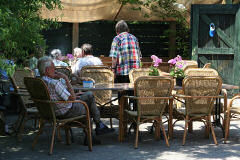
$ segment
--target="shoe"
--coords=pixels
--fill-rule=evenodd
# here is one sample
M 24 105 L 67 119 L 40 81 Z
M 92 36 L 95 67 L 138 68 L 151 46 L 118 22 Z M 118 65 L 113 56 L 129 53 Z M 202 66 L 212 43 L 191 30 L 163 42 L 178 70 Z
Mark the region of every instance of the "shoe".
M 108 128 L 105 124 L 104 125 L 101 121 L 100 124 L 97 128 L 96 126 L 96 130 L 95 128 L 96 135 L 101 135 L 111 133 L 115 131 L 116 130 L 112 128 Z

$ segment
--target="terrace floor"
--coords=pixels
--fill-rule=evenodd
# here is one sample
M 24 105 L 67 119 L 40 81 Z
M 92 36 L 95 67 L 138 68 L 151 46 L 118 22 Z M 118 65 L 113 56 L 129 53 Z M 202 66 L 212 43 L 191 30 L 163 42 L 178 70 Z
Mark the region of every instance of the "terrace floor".
M 102 140 L 102 145 L 94 145 L 92 153 L 88 151 L 88 147 L 83 145 L 83 134 L 81 129 L 73 129 L 75 142 L 70 145 L 65 145 L 64 133 L 62 133 L 62 142 L 55 141 L 53 153 L 50 157 L 48 153 L 50 142 L 50 136 L 51 132 L 50 129 L 46 129 L 40 137 L 37 145 L 33 151 L 30 147 L 34 137 L 33 131 L 30 126 L 32 126 L 32 122 L 30 121 L 27 126 L 22 142 L 17 142 L 16 137 L 12 136 L 0 136 L 0 160 L 30 160 L 45 159 L 43 160 L 54 159 L 64 160 L 79 159 L 85 159 L 98 160 L 102 159 L 107 160 L 125 160 L 136 159 L 141 160 L 152 159 L 156 160 L 165 159 L 228 159 L 239 159 L 240 155 L 240 131 L 239 133 L 240 125 L 240 121 L 234 121 L 231 124 L 229 141 L 226 145 L 223 142 L 221 129 L 217 127 L 215 131 L 219 145 L 215 145 L 211 135 L 209 139 L 204 138 L 204 128 L 203 123 L 197 122 L 193 123 L 193 133 L 187 135 L 186 143 L 185 146 L 180 145 L 182 144 L 184 122 L 178 122 L 174 130 L 174 138 L 170 142 L 170 147 L 167 147 L 164 140 L 156 141 L 154 139 L 154 135 L 149 133 L 150 124 L 141 125 L 141 138 L 139 142 L 139 148 L 134 150 L 134 145 L 135 135 L 131 135 L 122 143 L 118 142 L 118 120 L 114 120 L 114 127 L 116 131 L 110 134 L 104 135 L 97 137 Z M 12 120 L 17 116 L 12 115 L 7 117 L 7 121 Z M 106 123 L 110 122 L 107 118 L 102 120 Z M 168 128 L 166 124 L 164 128 Z

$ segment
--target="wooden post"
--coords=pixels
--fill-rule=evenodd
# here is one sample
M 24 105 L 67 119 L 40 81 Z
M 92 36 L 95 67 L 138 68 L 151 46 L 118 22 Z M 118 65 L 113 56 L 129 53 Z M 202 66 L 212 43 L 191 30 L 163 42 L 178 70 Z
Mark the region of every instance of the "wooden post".
M 171 21 L 170 23 L 169 21 L 169 31 L 170 29 L 169 38 L 169 50 L 168 52 L 169 58 L 172 58 L 176 56 L 176 23 L 175 21 Z
M 72 52 L 73 54 L 73 49 L 77 47 L 78 47 L 79 39 L 79 23 L 73 23 L 72 34 Z

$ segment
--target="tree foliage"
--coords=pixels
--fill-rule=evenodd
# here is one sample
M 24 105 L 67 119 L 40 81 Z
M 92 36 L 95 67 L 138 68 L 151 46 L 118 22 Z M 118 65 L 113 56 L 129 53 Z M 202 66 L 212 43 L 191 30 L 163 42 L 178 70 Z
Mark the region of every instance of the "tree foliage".
M 150 9 L 154 15 L 158 16 L 163 19 L 163 20 L 172 17 L 170 18 L 175 18 L 176 22 L 177 22 L 176 39 L 176 52 L 184 57 L 189 57 L 190 34 L 189 25 L 186 18 L 187 10 L 184 9 L 182 5 L 177 3 L 177 0 L 120 0 L 118 1 L 124 5 L 129 4 L 136 4 L 136 6 L 139 6 L 132 9 L 136 10 L 142 10 L 142 6 L 143 7 Z M 171 32 L 172 32 L 170 29 L 164 32 L 167 36 Z M 145 17 L 148 17 L 152 15 L 150 15 L 145 15 Z
M 13 59 L 17 61 L 22 60 L 28 55 L 32 53 L 37 53 L 40 47 L 43 51 L 46 47 L 46 44 L 44 38 L 41 34 L 41 30 L 47 29 L 51 26 L 57 26 L 55 20 L 51 19 L 44 20 L 40 16 L 40 9 L 45 5 L 47 9 L 51 10 L 57 7 L 61 8 L 61 4 L 60 0 L 8 0 L 6 1 L 2 0 L 0 3 L 0 54 L 3 54 L 6 58 Z

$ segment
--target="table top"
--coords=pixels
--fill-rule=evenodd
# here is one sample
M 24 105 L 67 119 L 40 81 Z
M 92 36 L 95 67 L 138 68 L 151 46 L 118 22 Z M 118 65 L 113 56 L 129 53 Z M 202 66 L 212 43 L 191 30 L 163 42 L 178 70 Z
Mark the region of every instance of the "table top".
M 94 87 L 90 88 L 84 88 L 83 86 L 78 84 L 72 86 L 76 90 L 81 90 L 85 91 L 90 90 L 92 91 L 97 90 L 109 90 L 116 91 L 133 90 L 134 88 L 134 84 L 130 83 L 115 83 L 111 84 L 95 84 Z M 227 84 L 222 84 L 222 89 L 232 90 L 235 89 L 239 89 L 239 86 Z M 174 90 L 178 90 L 182 89 L 182 86 L 174 86 Z

